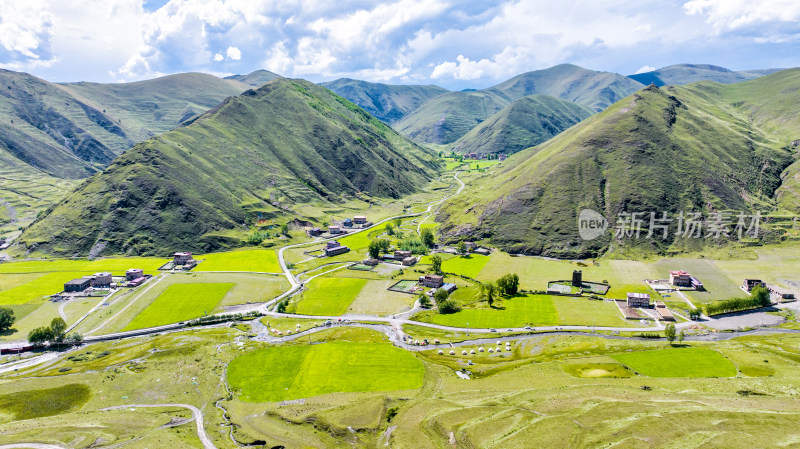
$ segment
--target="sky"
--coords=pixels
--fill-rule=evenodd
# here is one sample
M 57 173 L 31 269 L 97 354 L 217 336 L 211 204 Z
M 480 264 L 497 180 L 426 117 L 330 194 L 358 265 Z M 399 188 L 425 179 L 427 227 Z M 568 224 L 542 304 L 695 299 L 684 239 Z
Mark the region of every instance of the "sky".
M 345 77 L 397 84 L 435 84 L 451 89 L 488 87 L 520 73 L 569 62 L 591 69 L 630 74 L 679 63 L 710 63 L 735 70 L 800 66 L 800 1 L 796 0 L 547 0 L 395 0 L 391 1 L 335 0 L 0 0 L 0 68 L 27 72 L 53 82 L 91 81 L 98 82 L 128 82 L 181 72 L 198 71 L 222 76 L 266 69 L 287 77 L 308 79 L 317 82 Z

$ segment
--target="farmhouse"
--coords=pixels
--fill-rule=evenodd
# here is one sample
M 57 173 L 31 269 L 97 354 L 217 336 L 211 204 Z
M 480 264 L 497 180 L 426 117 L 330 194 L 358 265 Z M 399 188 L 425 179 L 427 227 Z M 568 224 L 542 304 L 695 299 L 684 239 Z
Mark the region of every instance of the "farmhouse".
M 379 262 L 377 259 L 369 258 L 361 262 L 365 265 L 370 266 L 376 266 L 380 263 Z
M 673 314 L 667 309 L 665 303 L 656 301 L 654 303 L 656 312 L 663 321 L 675 321 Z
M 350 251 L 349 247 L 338 244 L 340 243 L 336 240 L 327 242 L 326 247 L 324 250 L 325 256 L 333 256 L 345 253 Z
M 476 254 L 487 256 L 490 255 L 490 250 L 487 248 L 482 247 L 475 249 L 473 252 Z
M 457 288 L 456 284 L 452 283 L 444 283 L 440 288 L 443 290 L 447 291 L 448 294 L 450 294 L 457 289 Z
M 670 271 L 670 276 L 669 280 L 671 285 L 681 287 L 692 287 L 691 275 L 688 272 L 680 270 L 676 270 L 674 271 Z
M 322 234 L 322 230 L 320 228 L 314 227 L 315 228 L 311 228 L 308 232 L 309 236 L 319 236 Z
M 82 278 L 74 279 L 64 284 L 64 292 L 81 292 L 87 289 L 91 284 L 91 277 L 84 277 Z
M 343 222 L 343 226 L 346 227 L 353 227 L 353 220 L 349 218 L 346 218 Z
M 342 232 L 340 226 L 336 225 L 332 225 L 328 227 L 328 232 L 331 234 L 341 234 Z
M 417 262 L 417 258 L 413 256 L 409 256 L 402 259 L 401 264 L 405 266 L 412 266 L 416 264 Z
M 650 295 L 643 293 L 632 293 L 628 292 L 627 295 L 627 306 L 631 308 L 638 307 L 650 307 Z
M 754 287 L 759 286 L 766 287 L 766 285 L 762 280 L 758 279 L 745 279 L 742 286 L 744 290 L 748 291 L 746 292 L 751 292 Z
M 367 223 L 367 217 L 362 215 L 358 215 L 353 217 L 353 223 L 362 225 Z
M 173 262 L 175 266 L 182 265 L 194 265 L 195 261 L 192 256 L 192 253 L 186 252 L 177 252 L 173 254 Z
M 409 251 L 398 250 L 394 252 L 394 259 L 400 261 L 401 261 L 406 258 L 412 256 L 412 252 L 410 251 Z
M 97 273 L 90 277 L 89 276 L 91 287 L 96 288 L 109 288 L 112 283 L 112 274 L 109 272 L 103 272 L 101 273 Z
M 126 280 L 131 281 L 144 277 L 144 274 L 142 269 L 130 269 L 126 271 Z
M 444 284 L 443 280 L 443 276 L 439 275 L 427 274 L 423 276 L 420 276 L 419 281 L 424 287 L 433 288 L 440 288 Z

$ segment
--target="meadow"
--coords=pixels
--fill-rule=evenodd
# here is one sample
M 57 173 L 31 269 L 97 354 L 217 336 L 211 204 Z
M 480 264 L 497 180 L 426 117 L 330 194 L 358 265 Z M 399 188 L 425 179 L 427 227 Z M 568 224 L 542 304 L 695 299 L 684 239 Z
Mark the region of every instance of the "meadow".
M 148 307 L 128 324 L 124 330 L 131 330 L 165 325 L 195 318 L 212 313 L 222 299 L 234 285 L 233 283 L 198 283 L 194 284 L 172 284 Z
M 310 282 L 307 290 L 302 293 L 302 297 L 296 300 L 296 313 L 306 315 L 339 315 L 343 314 L 367 283 L 367 279 L 332 277 L 320 277 Z
M 731 377 L 736 376 L 737 370 L 735 366 L 718 352 L 704 348 L 668 348 L 656 350 L 622 353 L 611 356 L 640 374 L 650 377 Z
M 27 261 L 0 263 L 0 273 L 38 273 L 61 272 L 85 272 L 90 274 L 96 272 L 109 271 L 116 275 L 124 275 L 126 270 L 132 268 L 140 268 L 150 274 L 157 272 L 157 269 L 169 260 L 162 258 L 138 257 L 114 257 L 93 260 L 79 259 L 62 259 Z
M 282 273 L 276 252 L 270 249 L 265 250 L 261 249 L 250 249 L 226 252 L 205 254 L 195 256 L 195 259 L 202 260 L 193 271 L 196 272 L 219 271 L 260 272 L 275 273 Z
M 25 420 L 35 418 L 45 417 L 67 412 L 78 408 L 85 404 L 91 396 L 91 390 L 88 386 L 81 384 L 67 384 L 59 387 L 24 391 L 0 396 L 0 414 L 11 414 L 14 420 Z
M 231 385 L 241 392 L 239 398 L 247 402 L 266 402 L 302 398 L 337 392 L 389 391 L 417 389 L 423 385 L 423 364 L 408 352 L 384 343 L 331 342 L 312 346 L 291 346 L 260 349 L 233 360 L 228 367 L 228 379 Z

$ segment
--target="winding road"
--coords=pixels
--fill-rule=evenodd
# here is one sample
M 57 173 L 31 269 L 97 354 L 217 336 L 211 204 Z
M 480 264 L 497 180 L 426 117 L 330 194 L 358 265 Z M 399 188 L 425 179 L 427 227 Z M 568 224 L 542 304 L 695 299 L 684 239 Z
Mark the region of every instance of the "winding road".
M 173 407 L 184 408 L 189 410 L 192 412 L 196 425 L 199 438 L 203 445 L 204 449 L 217 449 L 206 433 L 204 426 L 203 416 L 201 410 L 194 406 L 188 404 L 170 403 L 164 404 L 133 404 L 109 407 L 107 408 L 101 409 L 101 411 L 112 410 L 116 410 L 138 408 L 150 408 Z M 1 445 L 0 449 L 4 449 Z

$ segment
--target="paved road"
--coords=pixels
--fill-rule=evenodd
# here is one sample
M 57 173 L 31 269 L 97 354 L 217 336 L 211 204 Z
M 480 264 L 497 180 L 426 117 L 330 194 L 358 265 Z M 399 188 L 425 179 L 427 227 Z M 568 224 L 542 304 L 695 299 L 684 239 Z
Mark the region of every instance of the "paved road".
M 192 412 L 196 425 L 198 435 L 205 449 L 217 449 L 206 433 L 204 425 L 202 412 L 196 406 L 185 404 L 166 403 L 168 404 L 135 404 L 123 405 L 105 408 L 100 410 L 114 410 L 136 408 L 149 408 L 172 407 L 176 407 L 188 409 Z M 0 449 L 4 449 L 1 446 Z

